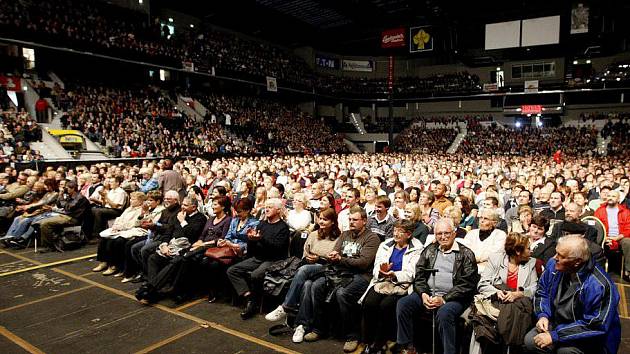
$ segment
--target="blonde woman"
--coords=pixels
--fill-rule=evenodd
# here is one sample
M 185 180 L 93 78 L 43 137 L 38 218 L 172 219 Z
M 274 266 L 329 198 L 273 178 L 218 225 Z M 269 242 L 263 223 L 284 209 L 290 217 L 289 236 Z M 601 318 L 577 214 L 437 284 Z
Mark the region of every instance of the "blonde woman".
M 289 211 L 287 217 L 287 223 L 290 229 L 294 231 L 302 231 L 306 229 L 310 226 L 311 222 L 311 213 L 306 208 L 308 201 L 304 193 L 294 193 L 293 204 L 294 209 Z

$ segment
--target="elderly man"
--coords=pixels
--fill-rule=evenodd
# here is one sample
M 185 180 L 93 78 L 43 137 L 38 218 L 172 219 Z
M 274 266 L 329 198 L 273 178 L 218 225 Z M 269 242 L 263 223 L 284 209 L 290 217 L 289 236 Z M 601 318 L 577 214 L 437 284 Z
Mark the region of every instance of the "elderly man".
M 136 183 L 139 190 L 144 193 L 148 193 L 149 191 L 159 189 L 159 184 L 156 178 L 153 177 L 153 173 L 152 169 L 147 168 L 143 168 L 139 171 L 142 176 L 142 180 Z
M 503 251 L 506 237 L 506 233 L 496 227 L 500 220 L 497 213 L 493 210 L 485 209 L 479 213 L 479 229 L 472 230 L 466 234 L 462 242 L 474 252 L 480 275 L 482 273 L 490 256 L 494 254 L 499 254 Z
M 342 233 L 337 242 L 334 251 L 329 254 L 328 259 L 340 273 L 348 275 L 348 279 L 338 286 L 331 289 L 327 284 L 326 277 L 319 278 L 313 282 L 310 294 L 303 294 L 302 303 L 309 303 L 313 306 L 300 306 L 298 318 L 312 319 L 313 323 L 309 333 L 305 335 L 304 340 L 310 342 L 318 340 L 325 331 L 324 310 L 327 298 L 336 300 L 339 311 L 335 312 L 342 326 L 342 333 L 346 340 L 344 347 L 344 352 L 353 352 L 358 348 L 360 313 L 357 302 L 368 287 L 375 256 L 380 243 L 379 237 L 367 228 L 367 214 L 360 206 L 353 206 L 349 211 L 349 230 Z
M 266 220 L 259 223 L 255 230 L 250 228 L 247 232 L 247 251 L 249 258 L 228 268 L 227 275 L 237 294 L 246 300 L 246 308 L 240 315 L 243 320 L 248 319 L 254 316 L 257 310 L 257 298 L 260 294 L 266 270 L 276 261 L 287 258 L 290 234 L 288 225 L 281 218 L 284 207 L 281 199 L 273 198 L 266 201 L 265 206 L 265 212 Z
M 186 197 L 182 202 L 180 210 L 176 217 L 177 221 L 174 226 L 171 239 L 163 242 L 159 244 L 157 252 L 153 253 L 148 260 L 148 281 L 140 288 L 136 294 L 137 300 L 146 300 L 150 302 L 157 300 L 157 296 L 159 291 L 169 292 L 163 288 L 171 282 L 177 273 L 181 266 L 182 258 L 180 257 L 200 235 L 207 220 L 205 216 L 197 211 L 198 206 L 198 202 L 195 198 Z M 176 294 L 180 297 L 184 294 Z M 167 267 L 170 262 L 171 266 Z
M 620 320 L 618 312 L 619 294 L 615 285 L 603 269 L 593 261 L 586 239 L 579 236 L 570 235 L 559 239 L 555 256 L 550 259 L 540 280 L 534 299 L 534 310 L 538 320 L 535 327 L 525 337 L 524 346 L 527 353 L 605 353 L 610 354 L 617 353 L 621 338 Z
M 600 206 L 595 212 L 594 216 L 598 218 L 604 225 L 607 232 L 607 243 L 610 245 L 616 242 L 621 246 L 624 258 L 623 280 L 630 281 L 630 210 L 623 205 L 619 203 L 620 195 L 616 189 L 608 192 L 605 203 Z
M 428 312 L 435 310 L 437 332 L 445 354 L 452 354 L 457 353 L 458 345 L 457 320 L 470 304 L 476 291 L 479 280 L 478 268 L 473 251 L 459 242 L 455 242 L 456 230 L 451 219 L 445 218 L 438 220 L 435 225 L 435 234 L 437 242 L 432 243 L 425 248 L 421 254 L 416 267 L 416 275 L 413 293 L 399 300 L 397 307 L 397 344 L 402 348 L 404 353 L 416 353 L 414 345 L 414 321 L 420 312 Z M 436 269 L 437 273 L 430 272 L 429 269 Z M 431 288 L 435 283 L 435 289 Z

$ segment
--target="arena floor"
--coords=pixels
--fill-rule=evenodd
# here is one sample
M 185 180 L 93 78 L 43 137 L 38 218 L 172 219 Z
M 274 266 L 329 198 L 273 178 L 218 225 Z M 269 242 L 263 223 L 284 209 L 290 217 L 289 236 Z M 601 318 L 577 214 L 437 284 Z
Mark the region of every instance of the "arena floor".
M 266 353 L 271 352 L 294 353 L 341 353 L 343 343 L 335 340 L 324 340 L 314 343 L 292 344 L 290 336 L 272 337 L 267 332 L 270 324 L 260 316 L 247 322 L 241 320 L 237 309 L 228 304 L 220 303 L 209 304 L 203 298 L 177 306 L 170 299 L 149 307 L 141 304 L 133 296 L 138 284 L 121 284 L 119 278 L 105 277 L 91 271 L 95 263 L 96 246 L 91 246 L 76 251 L 61 253 L 39 254 L 30 249 L 20 251 L 0 250 L 0 349 L 2 353 L 183 353 Z M 622 319 L 622 344 L 619 353 L 630 353 L 630 315 L 629 310 L 630 284 L 617 283 L 621 294 L 620 312 Z

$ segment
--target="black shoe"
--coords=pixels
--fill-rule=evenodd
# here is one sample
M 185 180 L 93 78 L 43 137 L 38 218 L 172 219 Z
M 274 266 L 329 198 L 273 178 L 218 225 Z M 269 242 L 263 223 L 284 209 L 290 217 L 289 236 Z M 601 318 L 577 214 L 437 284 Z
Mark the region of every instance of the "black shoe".
M 178 294 L 173 296 L 173 301 L 174 299 L 175 304 L 180 305 L 189 300 L 189 297 L 186 295 L 182 294 Z
M 257 310 L 257 306 L 255 302 L 251 300 L 248 300 L 247 303 L 246 307 L 244 311 L 240 313 L 241 319 L 246 320 L 255 316 Z

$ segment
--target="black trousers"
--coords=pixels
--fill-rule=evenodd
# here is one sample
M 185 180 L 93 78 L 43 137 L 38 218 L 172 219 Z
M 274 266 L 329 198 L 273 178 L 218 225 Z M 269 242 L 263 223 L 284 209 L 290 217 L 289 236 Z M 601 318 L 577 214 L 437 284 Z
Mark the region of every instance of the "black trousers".
M 183 257 L 179 256 L 171 257 L 164 257 L 157 253 L 153 253 L 149 258 L 148 263 L 148 282 L 152 289 L 155 291 L 163 293 L 169 293 L 173 291 L 177 276 L 183 263 Z
M 99 233 L 107 228 L 107 222 L 112 219 L 116 218 L 122 214 L 121 210 L 100 207 L 96 207 L 91 209 L 92 222 L 92 230 L 86 229 L 87 236 L 90 237 L 89 231 L 91 232 L 92 238 L 98 237 Z
M 107 262 L 111 267 L 111 265 L 115 266 L 119 269 L 123 269 L 125 264 L 125 246 L 127 239 L 119 237 L 114 239 L 105 238 L 101 238 L 97 250 L 97 260 L 103 262 Z
M 370 344 L 375 343 L 379 345 L 385 344 L 387 340 L 396 340 L 396 307 L 398 300 L 403 296 L 395 295 L 386 295 L 378 293 L 372 287 L 368 292 L 363 300 L 362 323 L 362 339 L 364 343 Z
M 141 237 L 136 237 L 126 240 L 124 247 L 124 266 L 123 264 L 124 272 L 124 277 L 131 277 L 137 275 L 141 270 L 140 265 L 136 262 L 132 255 L 132 247 L 139 242 L 145 242 L 146 236 Z

